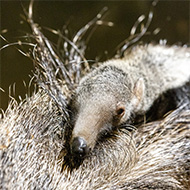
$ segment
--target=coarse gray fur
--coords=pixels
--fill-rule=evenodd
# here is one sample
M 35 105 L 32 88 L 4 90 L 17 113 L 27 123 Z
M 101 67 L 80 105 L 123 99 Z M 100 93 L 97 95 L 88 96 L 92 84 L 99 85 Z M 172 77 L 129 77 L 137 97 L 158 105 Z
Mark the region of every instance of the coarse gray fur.
M 155 99 L 163 92 L 171 88 L 179 88 L 188 81 L 189 75 L 190 49 L 185 47 L 169 47 L 161 45 L 152 45 L 138 46 L 126 54 L 124 59 L 111 60 L 93 71 L 82 79 L 70 105 L 71 122 L 68 126 L 67 101 L 70 97 L 70 93 L 82 74 L 86 72 L 88 65 L 83 56 L 86 47 L 80 40 L 87 30 L 101 18 L 103 14 L 98 14 L 96 18 L 79 31 L 72 41 L 65 39 L 65 58 L 59 58 L 50 43 L 32 19 L 32 7 L 33 1 L 31 1 L 27 18 L 33 32 L 33 36 L 38 46 L 34 50 L 36 69 L 35 73 L 38 83 L 41 88 L 37 93 L 18 104 L 13 99 L 0 120 L 0 189 L 11 190 L 29 189 L 60 190 L 71 190 L 76 189 L 80 190 L 111 189 L 139 189 L 143 190 L 148 189 L 190 189 L 190 110 L 185 110 L 183 106 L 171 113 L 162 120 L 146 124 L 142 124 L 135 130 L 124 122 L 129 120 L 133 112 L 142 114 L 149 109 Z M 66 158 L 71 159 L 68 154 L 68 149 L 73 135 L 77 135 L 76 123 L 82 124 L 77 130 L 86 138 L 87 134 L 94 128 L 95 133 L 89 133 L 91 150 L 84 160 L 75 168 L 71 169 Z M 101 139 L 97 138 L 99 133 L 111 130 L 116 127 L 111 135 Z M 177 99 L 183 99 L 186 91 L 181 90 Z M 189 99 L 185 98 L 183 103 L 189 104 Z M 121 127 L 123 123 L 127 126 Z M 143 35 L 142 30 L 139 36 Z M 149 24 L 152 19 L 148 19 Z M 71 49 L 67 48 L 71 44 Z M 84 69 L 82 66 L 85 61 Z M 67 65 L 63 63 L 72 63 Z M 121 110 L 125 111 L 124 115 Z M 114 121 L 110 122 L 114 117 Z
M 17 190 L 22 189 L 71 190 L 76 189 L 80 190 L 105 189 L 163 189 L 190 189 L 190 110 L 185 110 L 181 107 L 170 114 L 164 119 L 139 126 L 136 130 L 128 131 L 126 127 L 115 131 L 113 135 L 101 141 L 97 140 L 96 145 L 86 157 L 82 163 L 71 171 L 64 159 L 67 152 L 68 141 L 64 131 L 69 127 L 63 123 L 63 118 L 55 102 L 48 95 L 41 91 L 22 102 L 18 105 L 15 101 L 11 102 L 7 110 L 0 121 L 0 189 Z M 169 81 L 171 88 L 177 87 L 181 85 L 187 80 L 189 71 L 189 49 L 184 47 L 173 47 L 146 45 L 148 46 L 139 46 L 124 58 L 124 62 L 128 60 L 134 66 L 138 64 L 145 69 L 146 65 L 168 68 L 170 74 L 167 81 L 163 77 L 159 79 L 164 82 Z M 99 84 L 97 80 L 93 83 L 91 91 L 84 85 L 88 78 L 92 79 L 98 76 L 102 79 L 102 75 L 94 75 L 107 65 L 117 67 L 116 62 L 119 68 L 124 68 L 124 65 L 119 66 L 123 61 L 120 60 L 108 62 L 85 77 L 81 82 L 77 90 L 78 93 L 83 88 L 87 89 L 86 93 L 93 96 L 89 96 L 90 100 L 102 97 L 103 101 L 99 102 L 106 108 L 112 108 L 113 106 L 109 104 L 105 107 L 105 100 L 109 100 L 112 105 L 113 96 L 103 97 L 104 93 L 108 92 L 109 88 L 106 88 L 104 84 Z M 152 83 L 148 83 L 146 79 L 154 79 L 142 74 L 140 76 L 144 81 L 144 96 L 139 103 L 138 110 L 148 109 L 150 105 L 148 98 L 153 101 L 161 92 L 157 92 L 157 88 L 165 90 L 170 87 Z M 130 70 L 131 76 L 131 81 L 127 82 L 127 88 L 138 89 L 134 86 L 138 83 L 131 83 L 133 79 L 138 81 L 138 75 Z M 117 95 L 123 94 L 125 88 L 120 83 L 125 81 L 119 80 L 116 90 L 109 91 Z M 98 84 L 101 89 L 99 93 L 100 97 L 93 98 L 94 93 L 97 89 Z M 151 89 L 147 85 L 154 87 L 156 95 L 154 97 L 146 88 Z M 155 74 L 163 76 L 163 73 L 168 73 L 164 69 L 158 72 L 153 68 Z M 87 113 L 92 116 L 90 120 L 92 125 L 95 118 L 91 115 L 96 107 L 91 107 L 91 112 Z M 87 97 L 78 94 L 78 100 L 85 102 Z M 78 112 L 75 105 L 76 110 L 72 110 L 75 116 L 83 112 Z M 118 80 L 118 77 L 111 75 L 114 82 Z M 112 69 L 109 68 L 108 73 L 113 74 Z M 166 63 L 174 67 L 165 67 Z M 101 113 L 106 120 L 106 117 L 101 110 Z M 170 75 L 173 71 L 177 75 Z M 110 83 L 110 80 L 105 80 L 106 83 Z M 142 71 L 136 67 L 132 68 Z M 126 70 L 122 76 L 125 77 Z M 132 75 L 137 77 L 132 79 Z M 139 84 L 143 84 L 141 79 Z M 149 106 L 145 106 L 145 101 Z M 89 133 L 87 129 L 84 133 Z M 147 67 L 147 70 L 152 68 Z
M 73 190 L 118 189 L 122 190 L 127 189 L 163 189 L 182 189 L 190 189 L 190 110 L 178 109 L 162 120 L 140 126 L 135 132 L 127 132 L 119 129 L 113 138 L 110 138 L 103 142 L 100 142 L 79 167 L 71 172 L 67 166 L 62 167 L 63 161 L 61 154 L 64 148 L 64 129 L 62 126 L 62 118 L 57 108 L 50 98 L 45 94 L 39 92 L 19 105 L 15 102 L 11 102 L 4 116 L 0 121 L 0 189 L 7 190 L 34 189 L 55 190 Z
M 178 46 L 169 47 L 162 45 L 154 45 L 151 44 L 147 45 L 135 46 L 131 51 L 127 53 L 125 57 L 121 59 L 114 59 L 106 62 L 82 78 L 77 88 L 71 103 L 71 109 L 74 110 L 72 125 L 73 125 L 73 130 L 71 138 L 71 145 L 74 138 L 79 137 L 85 140 L 88 147 L 92 150 L 96 144 L 98 139 L 101 134 L 118 127 L 121 125 L 128 123 L 132 114 L 136 115 L 146 113 L 150 108 L 155 100 L 162 94 L 170 89 L 181 87 L 190 80 L 190 49 L 186 47 L 176 47 Z M 120 116 L 117 112 L 121 109 L 123 112 Z

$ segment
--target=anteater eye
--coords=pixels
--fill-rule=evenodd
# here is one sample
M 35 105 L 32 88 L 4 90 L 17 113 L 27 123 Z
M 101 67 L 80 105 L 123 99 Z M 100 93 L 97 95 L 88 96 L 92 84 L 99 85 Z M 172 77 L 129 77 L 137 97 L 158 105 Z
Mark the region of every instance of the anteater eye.
M 116 114 L 119 116 L 122 116 L 124 114 L 125 110 L 124 108 L 119 108 L 116 110 Z

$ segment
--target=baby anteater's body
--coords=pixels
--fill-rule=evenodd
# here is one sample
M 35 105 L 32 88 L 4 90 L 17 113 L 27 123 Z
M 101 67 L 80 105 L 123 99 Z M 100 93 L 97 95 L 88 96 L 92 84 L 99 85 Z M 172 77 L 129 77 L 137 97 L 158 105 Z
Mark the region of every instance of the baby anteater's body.
M 74 97 L 71 103 L 71 109 L 74 110 L 72 121 L 73 129 L 71 140 L 71 153 L 76 157 L 80 158 L 86 155 L 89 151 L 93 149 L 96 144 L 99 137 L 108 132 L 113 130 L 130 123 L 130 118 L 132 114 L 137 115 L 146 113 L 150 108 L 155 100 L 162 94 L 168 90 L 181 87 L 190 80 L 190 49 L 177 47 L 167 47 L 159 45 L 147 45 L 143 46 L 138 46 L 135 48 L 122 59 L 118 59 L 107 61 L 83 78 L 79 84 Z
M 121 59 L 108 61 L 84 77 L 78 86 L 70 104 L 71 118 L 70 123 L 64 122 L 58 106 L 49 96 L 41 91 L 26 100 L 19 105 L 14 102 L 10 104 L 0 123 L 0 189 L 18 190 L 22 189 L 67 190 L 91 190 L 126 189 L 130 190 L 139 189 L 143 190 L 152 189 L 190 189 L 190 112 L 185 110 L 181 107 L 160 121 L 155 121 L 151 123 L 141 125 L 134 131 L 128 124 L 132 114 L 143 114 L 149 109 L 157 98 L 166 91 L 172 88 L 179 88 L 189 81 L 190 73 L 190 49 L 183 47 L 172 47 L 147 45 L 138 47 Z M 73 167 L 72 162 L 77 163 L 77 168 Z M 65 155 L 71 153 L 66 148 L 70 147 L 72 155 Z M 110 131 L 114 132 L 106 137 L 106 132 L 110 133 Z M 70 138 L 64 134 L 69 134 Z M 72 159 L 69 163 L 67 159 Z

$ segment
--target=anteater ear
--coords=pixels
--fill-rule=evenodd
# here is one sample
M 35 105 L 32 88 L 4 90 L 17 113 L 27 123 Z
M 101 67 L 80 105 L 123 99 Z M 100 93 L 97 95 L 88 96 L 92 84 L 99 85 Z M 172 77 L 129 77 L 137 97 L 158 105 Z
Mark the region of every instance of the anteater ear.
M 134 102 L 135 106 L 139 107 L 138 106 L 142 101 L 144 97 L 145 87 L 143 78 L 139 78 L 141 79 L 138 79 L 134 86 L 133 91 L 134 98 Z

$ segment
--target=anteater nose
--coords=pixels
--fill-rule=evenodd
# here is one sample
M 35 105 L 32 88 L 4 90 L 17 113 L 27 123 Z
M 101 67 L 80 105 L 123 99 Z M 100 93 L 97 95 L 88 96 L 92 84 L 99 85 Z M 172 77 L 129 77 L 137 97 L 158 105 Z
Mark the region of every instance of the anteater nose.
M 89 149 L 86 142 L 83 138 L 79 137 L 75 137 L 72 142 L 71 147 L 71 154 L 72 152 L 73 156 L 80 157 L 80 158 L 85 156 L 89 151 Z

